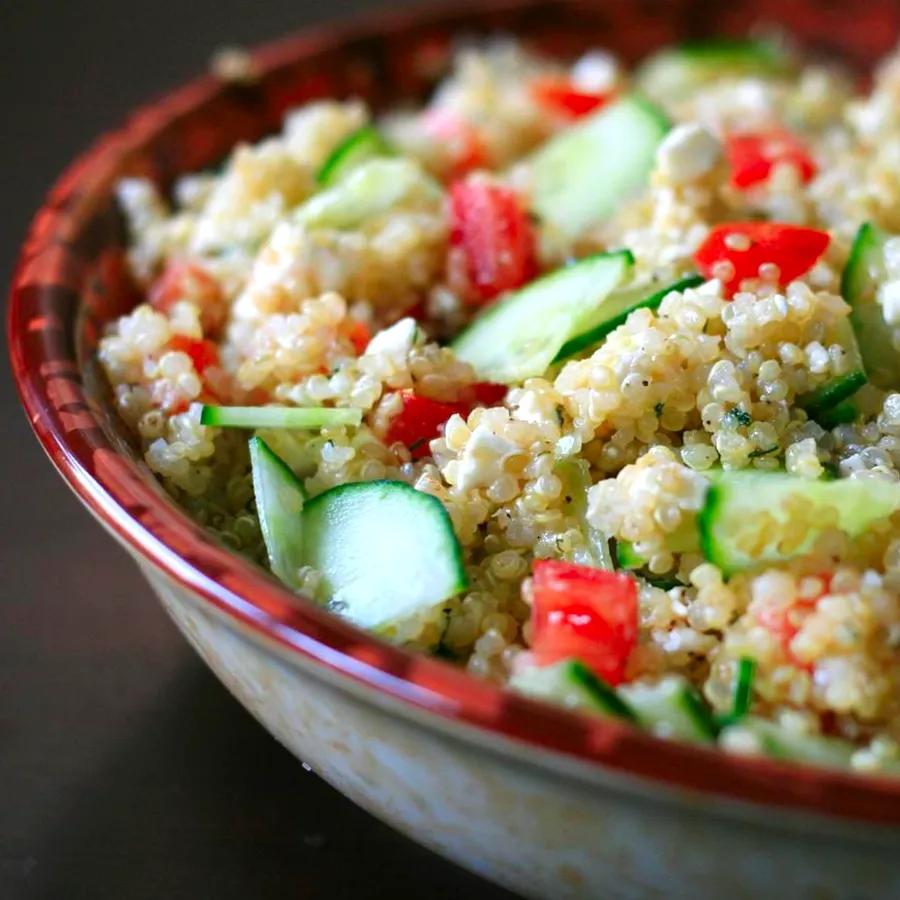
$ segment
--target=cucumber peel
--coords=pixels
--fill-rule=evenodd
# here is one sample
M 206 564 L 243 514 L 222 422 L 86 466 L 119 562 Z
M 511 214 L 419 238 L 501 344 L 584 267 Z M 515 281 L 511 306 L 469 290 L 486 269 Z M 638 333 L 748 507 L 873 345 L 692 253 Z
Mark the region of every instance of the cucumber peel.
M 859 536 L 877 521 L 889 518 L 900 506 L 900 485 L 875 478 L 822 480 L 807 480 L 786 473 L 743 470 L 718 473 L 709 487 L 704 504 L 697 518 L 701 548 L 706 559 L 719 567 L 726 576 L 761 564 L 785 561 L 807 552 L 830 523 L 852 538 Z M 792 521 L 799 507 L 802 521 Z
M 306 494 L 300 481 L 282 459 L 275 454 L 262 438 L 254 437 L 249 442 L 253 485 L 258 517 L 272 572 L 294 590 L 300 588 L 298 572 L 303 563 L 303 543 L 302 512 Z
M 611 291 L 621 283 L 633 266 L 632 254 L 625 250 L 588 257 L 534 281 L 486 309 L 451 344 L 458 358 L 471 364 L 480 378 L 494 382 L 512 384 L 544 373 L 568 341 L 595 325 L 597 312 Z
M 303 518 L 303 561 L 321 574 L 329 608 L 363 628 L 389 634 L 400 624 L 418 617 L 428 617 L 439 603 L 463 591 L 468 586 L 461 549 L 446 509 L 436 497 L 416 490 L 404 482 L 386 480 L 343 484 L 328 490 L 305 503 Z
M 728 743 L 728 738 L 739 733 L 748 734 L 754 737 L 764 755 L 779 759 L 802 762 L 810 764 L 845 768 L 849 766 L 855 747 L 843 739 L 816 734 L 795 733 L 776 723 L 754 716 L 747 716 L 739 723 L 726 727 L 721 734 L 720 739 Z
M 698 275 L 689 275 L 662 288 L 642 285 L 617 289 L 608 296 L 595 311 L 594 320 L 583 332 L 566 342 L 557 355 L 555 362 L 570 357 L 599 342 L 610 333 L 624 323 L 632 312 L 640 308 L 657 309 L 668 294 L 693 288 L 703 283 L 703 278 Z
M 877 296 L 879 287 L 888 279 L 884 258 L 884 247 L 890 235 L 869 222 L 861 226 L 855 238 L 841 281 L 841 293 L 851 308 L 850 320 L 858 341 L 862 361 L 869 378 L 876 386 L 886 389 L 896 388 L 900 380 L 900 351 L 894 346 L 892 329 L 886 322 Z
M 653 99 L 682 100 L 705 84 L 723 77 L 759 76 L 770 77 L 788 73 L 791 68 L 791 61 L 787 53 L 773 42 L 764 40 L 719 38 L 712 40 L 692 41 L 665 48 L 650 56 L 639 68 L 635 76 L 636 85 Z
M 681 676 L 669 676 L 653 684 L 633 683 L 621 686 L 618 691 L 626 703 L 634 710 L 641 725 L 661 737 L 691 741 L 710 742 L 715 740 L 718 729 L 710 709 L 690 683 Z
M 571 709 L 581 709 L 607 717 L 635 721 L 635 713 L 613 688 L 600 679 L 585 665 L 577 659 L 569 659 L 547 666 L 531 666 L 513 675 L 508 683 L 512 689 L 524 694 L 549 701 Z
M 852 324 L 849 319 L 843 319 L 838 323 L 832 338 L 827 343 L 839 343 L 849 356 L 849 367 L 846 373 L 831 379 L 824 384 L 797 399 L 798 405 L 806 411 L 810 417 L 818 421 L 834 408 L 848 399 L 868 381 L 861 353 Z
M 352 170 L 372 158 L 393 156 L 393 149 L 375 127 L 367 125 L 353 132 L 340 142 L 328 156 L 317 173 L 316 180 L 322 187 L 329 187 L 342 179 Z
M 637 194 L 646 186 L 658 146 L 671 126 L 664 114 L 643 98 L 633 95 L 608 105 L 552 138 L 530 157 L 532 209 L 542 223 L 570 239 L 609 218 L 623 201 Z
M 310 228 L 355 229 L 368 220 L 384 215 L 410 199 L 424 198 L 439 202 L 442 196 L 441 188 L 415 163 L 408 159 L 393 159 L 375 158 L 364 161 L 347 173 L 345 177 L 313 196 L 298 208 L 293 215 L 296 222 Z
M 265 406 L 228 407 L 211 405 L 204 405 L 201 411 L 201 425 L 255 429 L 260 428 L 288 428 L 309 429 L 342 426 L 358 426 L 362 420 L 362 410 L 351 408 L 312 408 Z

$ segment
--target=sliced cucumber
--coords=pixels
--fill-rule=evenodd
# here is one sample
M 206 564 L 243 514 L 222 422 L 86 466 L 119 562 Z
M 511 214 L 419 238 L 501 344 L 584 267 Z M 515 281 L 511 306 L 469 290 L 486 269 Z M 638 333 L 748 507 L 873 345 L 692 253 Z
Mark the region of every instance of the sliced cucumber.
M 387 633 L 399 623 L 426 616 L 437 604 L 467 588 L 461 549 L 447 511 L 438 499 L 397 481 L 374 481 L 339 485 L 308 501 L 303 514 L 304 542 L 304 562 L 320 572 L 330 608 L 364 628 Z
M 824 766 L 847 767 L 856 748 L 848 742 L 838 738 L 826 736 L 795 733 L 773 722 L 753 716 L 747 716 L 740 723 L 726 727 L 720 735 L 720 742 L 735 744 L 738 736 L 753 736 L 763 754 L 776 758 Z
M 442 195 L 440 187 L 414 161 L 407 159 L 371 159 L 361 163 L 336 184 L 316 194 L 294 212 L 295 221 L 312 228 L 353 229 L 370 219 L 383 215 L 406 201 L 423 197 L 439 201 Z
M 231 407 L 204 405 L 201 412 L 201 424 L 220 427 L 232 427 L 252 429 L 261 428 L 297 428 L 308 429 L 341 426 L 358 426 L 363 418 L 360 409 L 346 408 L 312 408 L 265 406 Z
M 668 676 L 653 684 L 633 683 L 621 686 L 618 690 L 619 694 L 634 711 L 639 721 L 645 728 L 662 737 L 693 741 L 709 742 L 715 740 L 717 727 L 710 710 L 693 687 L 682 676 Z
M 302 484 L 289 467 L 271 449 L 260 437 L 253 437 L 249 443 L 253 485 L 258 516 L 272 572 L 285 583 L 296 590 L 300 587 L 298 572 L 303 563 L 302 516 L 305 494 Z
M 597 677 L 587 666 L 575 659 L 568 659 L 552 665 L 543 667 L 533 666 L 514 674 L 508 683 L 512 689 L 524 694 L 542 699 L 570 708 L 587 710 L 606 717 L 618 718 L 635 721 L 635 713 L 621 698 L 615 690 Z
M 750 75 L 771 76 L 785 73 L 791 69 L 789 56 L 779 47 L 770 41 L 747 39 L 727 39 L 723 39 L 689 42 L 663 49 L 649 57 L 639 68 L 635 76 L 638 87 L 653 99 L 671 101 L 685 99 L 698 88 L 708 83 L 727 76 L 737 77 Z
M 592 256 L 542 277 L 490 307 L 453 341 L 452 347 L 459 358 L 471 364 L 481 379 L 510 384 L 544 373 L 568 341 L 593 325 L 596 312 L 612 290 L 620 284 L 633 265 L 633 258 L 628 250 Z
M 817 416 L 817 420 L 820 425 L 827 429 L 831 429 L 839 425 L 851 423 L 857 418 L 859 411 L 855 403 L 850 400 L 846 400 L 824 411 Z
M 616 556 L 618 563 L 618 567 L 622 569 L 632 570 L 641 568 L 646 564 L 647 560 L 640 556 L 635 550 L 633 544 L 629 541 L 622 540 L 616 542 Z
M 698 520 L 702 553 L 727 575 L 764 563 L 780 562 L 806 553 L 831 522 L 851 537 L 859 536 L 875 522 L 890 517 L 900 506 L 900 485 L 873 478 L 858 479 L 808 480 L 784 473 L 745 470 L 720 472 L 712 482 Z
M 704 281 L 700 276 L 692 275 L 679 280 L 661 289 L 657 287 L 642 285 L 618 289 L 612 292 L 595 311 L 594 320 L 583 332 L 565 343 L 558 353 L 555 361 L 565 359 L 578 353 L 586 348 L 599 343 L 604 337 L 624 323 L 632 312 L 640 308 L 657 309 L 665 297 L 670 293 L 698 286 Z
M 612 570 L 614 566 L 608 537 L 587 522 L 587 494 L 591 484 L 588 461 L 570 457 L 559 461 L 555 466 L 556 474 L 561 480 L 566 512 L 577 518 L 586 540 L 587 548 L 590 557 L 589 564 L 596 568 Z M 571 558 L 570 561 L 584 563 L 584 560 Z
M 798 405 L 806 411 L 810 417 L 818 421 L 832 409 L 856 393 L 867 381 L 859 346 L 852 326 L 849 319 L 842 319 L 836 327 L 828 344 L 837 343 L 843 347 L 850 359 L 849 368 L 845 374 L 832 379 L 814 390 L 798 398 Z
M 887 279 L 884 255 L 884 246 L 890 235 L 868 222 L 860 228 L 853 243 L 848 261 L 842 276 L 841 294 L 851 307 L 850 321 L 855 331 L 864 367 L 872 383 L 884 389 L 894 389 L 900 382 L 900 351 L 894 346 L 892 329 L 885 321 L 881 305 L 878 300 L 878 289 Z
M 374 158 L 393 156 L 392 148 L 376 128 L 369 124 L 353 132 L 340 142 L 326 159 L 316 175 L 317 182 L 324 187 L 330 186 L 342 179 L 353 169 L 358 168 L 360 164 Z
M 648 102 L 636 96 L 629 96 L 609 105 L 554 137 L 534 153 L 530 159 L 532 182 L 532 208 L 542 222 L 562 235 L 571 238 L 604 221 L 613 214 L 622 201 L 640 192 L 645 186 L 654 163 L 657 147 L 669 128 L 669 123 L 663 114 Z

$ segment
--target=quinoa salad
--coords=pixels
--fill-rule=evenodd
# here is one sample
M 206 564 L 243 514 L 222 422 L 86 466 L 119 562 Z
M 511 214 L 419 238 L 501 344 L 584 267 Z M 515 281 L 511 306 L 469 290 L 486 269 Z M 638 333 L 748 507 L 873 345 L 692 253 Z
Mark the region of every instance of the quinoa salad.
M 180 505 L 228 546 L 266 568 L 293 590 L 395 643 L 452 660 L 475 676 L 590 714 L 625 719 L 660 736 L 821 765 L 900 775 L 900 237 L 900 74 L 900 55 L 882 62 L 866 94 L 837 66 L 811 63 L 781 38 L 712 41 L 663 48 L 631 71 L 602 49 L 564 65 L 507 39 L 463 46 L 425 106 L 375 112 L 358 99 L 316 101 L 288 112 L 281 133 L 235 149 L 217 170 L 184 176 L 166 194 L 147 180 L 125 179 L 117 191 L 130 233 L 129 266 L 145 300 L 109 327 L 98 350 L 120 417 L 138 440 L 146 464 Z M 231 77 L 252 78 L 252 65 L 232 53 Z

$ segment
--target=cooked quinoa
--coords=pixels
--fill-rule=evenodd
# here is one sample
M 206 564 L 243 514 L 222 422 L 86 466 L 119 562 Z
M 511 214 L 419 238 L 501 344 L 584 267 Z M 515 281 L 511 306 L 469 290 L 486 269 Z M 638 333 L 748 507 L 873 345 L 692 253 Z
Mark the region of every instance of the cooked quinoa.
M 797 551 L 784 560 L 724 571 L 693 536 L 717 472 L 787 473 L 808 483 L 831 478 L 900 483 L 900 393 L 872 379 L 853 394 L 844 422 L 813 413 L 805 398 L 849 374 L 855 362 L 839 335 L 851 312 L 840 282 L 861 224 L 900 232 L 900 54 L 881 64 L 870 94 L 858 95 L 848 74 L 796 59 L 771 71 L 723 71 L 684 88 L 663 79 L 636 83 L 672 124 L 653 152 L 650 175 L 604 219 L 574 231 L 536 214 L 528 219 L 532 255 L 518 268 L 530 279 L 595 254 L 628 248 L 633 258 L 626 286 L 666 287 L 698 272 L 697 256 L 717 225 L 764 220 L 826 232 L 827 248 L 801 275 L 786 282 L 770 261 L 741 281 L 728 258 L 566 358 L 494 392 L 487 404 L 472 399 L 488 378 L 451 347 L 451 340 L 518 284 L 480 285 L 460 237 L 454 185 L 487 186 L 532 211 L 540 149 L 595 111 L 574 108 L 582 96 L 599 109 L 635 89 L 635 78 L 607 51 L 591 52 L 568 66 L 538 57 L 516 43 L 500 42 L 463 50 L 425 108 L 377 115 L 359 100 L 313 102 L 288 114 L 281 132 L 254 145 L 237 146 L 219 172 L 187 175 L 166 195 L 147 180 L 125 179 L 117 192 L 130 229 L 129 265 L 148 299 L 110 327 L 98 351 L 120 414 L 140 442 L 146 463 L 180 504 L 231 548 L 267 567 L 244 430 L 200 424 L 202 405 L 349 408 L 362 411 L 362 423 L 309 429 L 265 428 L 257 433 L 298 476 L 309 499 L 347 483 L 395 479 L 437 498 L 450 516 L 469 587 L 384 631 L 393 640 L 454 659 L 476 676 L 503 683 L 538 663 L 533 647 L 534 562 L 549 559 L 595 567 L 598 538 L 612 565 L 627 550 L 636 557 L 637 633 L 620 682 L 640 685 L 678 676 L 694 687 L 719 717 L 730 714 L 742 660 L 755 661 L 751 713 L 795 734 L 833 736 L 853 743 L 849 764 L 863 771 L 900 767 L 900 516 L 887 516 L 854 535 L 814 506 L 788 509 Z M 377 171 L 392 186 L 388 200 L 363 213 L 336 207 L 321 174 L 337 146 L 372 125 L 392 149 Z M 804 151 L 786 153 L 750 185 L 736 185 L 733 135 L 788 132 Z M 900 238 L 885 240 L 877 300 L 895 347 L 900 348 Z M 447 420 L 427 441 L 397 440 L 396 422 L 410 396 L 445 405 Z M 723 731 L 722 746 L 740 752 L 766 750 L 765 741 L 737 724 Z M 321 572 L 304 566 L 295 583 L 324 603 Z M 248 77 L 250 61 L 233 53 L 218 62 L 236 77 Z M 748 249 L 751 239 L 735 232 L 724 241 L 732 254 Z M 760 512 L 757 544 L 775 520 Z

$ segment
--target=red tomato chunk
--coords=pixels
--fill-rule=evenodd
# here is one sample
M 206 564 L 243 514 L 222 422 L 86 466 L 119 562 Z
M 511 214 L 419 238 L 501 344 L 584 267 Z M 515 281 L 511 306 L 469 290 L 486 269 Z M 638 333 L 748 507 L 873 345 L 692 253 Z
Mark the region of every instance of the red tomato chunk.
M 830 240 L 829 233 L 815 229 L 779 223 L 752 221 L 728 223 L 714 227 L 694 255 L 694 260 L 701 274 L 706 278 L 721 278 L 729 296 L 735 294 L 743 280 L 765 277 L 765 271 L 759 272 L 762 266 L 777 266 L 777 283 L 782 286 L 808 272 L 825 252 Z
M 368 327 L 364 322 L 357 320 L 353 320 L 349 330 L 348 337 L 353 346 L 355 351 L 358 356 L 363 354 L 371 339 L 371 334 Z
M 186 262 L 173 262 L 168 265 L 149 289 L 149 302 L 157 311 L 168 315 L 175 303 L 184 300 L 194 303 L 200 309 L 201 325 L 205 334 L 215 333 L 223 324 L 227 311 L 224 297 L 217 281 L 199 265 Z
M 208 368 L 219 364 L 219 352 L 216 344 L 209 340 L 203 339 L 197 340 L 181 335 L 175 335 L 169 342 L 170 350 L 183 352 L 190 357 L 196 371 L 201 374 Z
M 402 443 L 409 449 L 414 460 L 429 455 L 429 442 L 440 435 L 448 419 L 456 412 L 464 417 L 476 406 L 489 406 L 498 404 L 506 394 L 506 386 L 484 382 L 471 385 L 459 402 L 443 402 L 419 395 L 409 389 L 398 392 L 404 406 L 392 421 L 385 438 L 387 444 Z
M 446 110 L 434 109 L 425 113 L 422 121 L 425 132 L 433 139 L 446 146 L 452 155 L 450 177 L 459 178 L 473 170 L 487 165 L 488 159 L 485 146 L 476 128 L 461 116 Z
M 532 226 L 515 193 L 507 189 L 481 182 L 467 181 L 453 184 L 450 191 L 451 245 L 462 249 L 467 277 L 472 289 L 474 302 L 479 305 L 496 298 L 499 294 L 519 287 L 531 280 L 536 274 L 535 243 Z
M 549 111 L 569 119 L 577 119 L 597 110 L 609 101 L 611 94 L 606 92 L 595 92 L 578 89 L 570 80 L 565 78 L 548 76 L 536 79 L 531 86 L 531 92 L 536 102 Z
M 578 658 L 609 684 L 616 685 L 623 681 L 628 660 L 637 641 L 638 623 L 637 585 L 634 578 L 625 574 L 557 561 L 539 560 L 534 563 L 532 623 L 532 648 L 538 665 L 547 665 L 569 658 Z
M 736 187 L 744 189 L 767 181 L 775 167 L 781 165 L 791 165 L 797 170 L 802 183 L 808 183 L 816 173 L 817 168 L 807 148 L 797 137 L 784 130 L 772 130 L 764 132 L 737 133 L 727 136 L 725 144 L 726 154 L 731 170 L 731 183 Z

